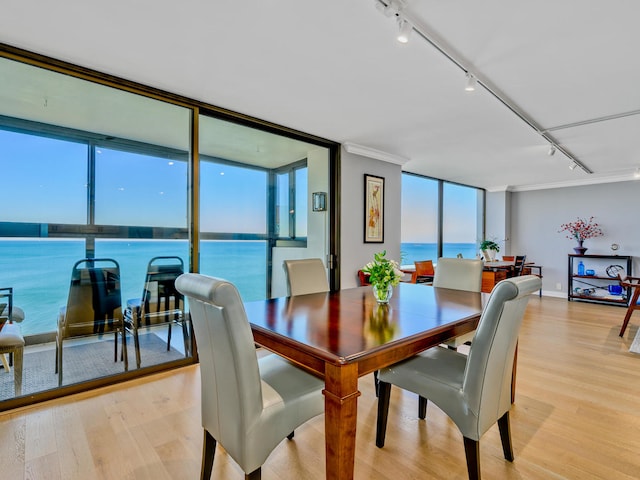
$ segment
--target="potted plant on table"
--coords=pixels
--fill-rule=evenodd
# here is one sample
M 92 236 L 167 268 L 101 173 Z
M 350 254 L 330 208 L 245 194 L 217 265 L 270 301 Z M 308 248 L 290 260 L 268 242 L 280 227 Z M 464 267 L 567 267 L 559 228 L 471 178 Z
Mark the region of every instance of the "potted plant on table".
M 361 269 L 364 273 L 369 274 L 369 282 L 372 286 L 376 301 L 381 304 L 387 304 L 392 295 L 393 286 L 397 286 L 403 276 L 403 272 L 399 268 L 397 261 L 385 258 L 386 250 L 381 252 L 374 254 L 374 261 L 368 263 Z
M 492 240 L 488 240 L 484 239 L 480 245 L 480 249 L 483 253 L 485 261 L 494 261 L 495 259 L 496 253 L 500 251 L 499 244 Z

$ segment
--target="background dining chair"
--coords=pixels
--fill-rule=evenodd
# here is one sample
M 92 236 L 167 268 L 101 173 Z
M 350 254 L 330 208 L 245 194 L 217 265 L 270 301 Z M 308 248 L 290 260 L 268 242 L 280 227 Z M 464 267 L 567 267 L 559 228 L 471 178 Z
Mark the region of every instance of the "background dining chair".
M 66 338 L 114 333 L 114 362 L 117 361 L 118 339 L 118 334 L 122 334 L 122 353 L 125 371 L 128 371 L 128 363 L 125 332 L 123 326 L 123 320 L 121 296 L 119 263 L 112 259 L 94 259 L 88 258 L 76 262 L 73 266 L 69 291 L 66 307 L 61 308 L 58 318 L 56 341 L 56 371 L 58 375 L 58 385 L 62 386 L 63 368 L 63 343 Z
M 141 367 L 141 360 L 139 340 L 139 329 L 160 325 L 167 325 L 168 330 L 167 339 L 167 351 L 171 349 L 172 326 L 173 322 L 181 326 L 183 339 L 185 357 L 190 356 L 190 341 L 187 318 L 185 314 L 184 298 L 182 294 L 176 290 L 175 281 L 184 271 L 184 262 L 179 256 L 158 256 L 151 259 L 148 263 L 143 293 L 141 298 L 127 300 L 127 306 L 124 317 L 125 326 L 133 335 L 136 354 L 137 369 Z
M 329 286 L 325 266 L 320 258 L 310 258 L 308 259 L 284 260 L 284 268 L 286 273 L 288 293 L 289 296 L 309 294 L 329 291 Z
M 369 281 L 370 276 L 369 274 L 364 272 L 361 269 L 357 271 L 357 273 L 360 287 L 361 286 L 367 286 L 371 285 Z
M 176 283 L 178 290 L 187 297 L 200 359 L 202 421 L 204 433 L 201 479 L 209 479 L 212 471 L 216 445 L 219 441 L 226 451 L 239 465 L 245 473 L 245 478 L 255 480 L 260 478 L 261 467 L 274 448 L 286 437 L 292 439 L 294 429 L 325 410 L 322 392 L 324 382 L 300 369 L 277 355 L 270 354 L 258 360 L 251 330 L 241 298 L 235 286 L 227 281 L 196 274 L 187 273 L 179 277 Z
M 434 268 L 432 260 L 425 260 L 423 261 L 414 261 L 415 271 L 412 276 L 411 283 L 424 283 L 431 284 L 435 275 Z
M 517 339 L 524 313 L 530 294 L 540 289 L 541 281 L 538 277 L 532 275 L 506 279 L 497 284 L 483 310 L 475 337 L 468 356 L 445 348 L 432 348 L 416 356 L 380 370 L 376 446 L 384 447 L 391 388 L 392 384 L 429 399 L 448 415 L 463 435 L 469 479 L 480 479 L 479 439 L 496 421 L 499 427 L 505 459 L 513 462 L 513 452 L 510 433 L 509 414 L 511 403 L 511 376 Z
M 513 276 L 521 276 L 523 273 L 523 271 L 526 259 L 526 255 L 523 255 L 519 256 L 515 256 L 514 263 L 513 272 Z
M 483 260 L 475 259 L 440 258 L 437 263 L 433 283 L 434 287 L 480 292 L 482 285 L 482 273 L 484 265 Z M 455 349 L 459 346 L 472 341 L 475 331 L 473 331 L 449 340 L 444 343 L 447 347 Z

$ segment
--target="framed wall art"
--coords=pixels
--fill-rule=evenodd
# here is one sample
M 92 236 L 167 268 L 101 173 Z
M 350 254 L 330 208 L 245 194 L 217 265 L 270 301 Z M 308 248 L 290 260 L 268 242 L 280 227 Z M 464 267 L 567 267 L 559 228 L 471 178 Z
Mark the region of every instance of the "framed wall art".
M 364 243 L 384 243 L 384 178 L 366 174 L 364 176 L 365 186 L 364 190 L 365 194 L 364 203 Z

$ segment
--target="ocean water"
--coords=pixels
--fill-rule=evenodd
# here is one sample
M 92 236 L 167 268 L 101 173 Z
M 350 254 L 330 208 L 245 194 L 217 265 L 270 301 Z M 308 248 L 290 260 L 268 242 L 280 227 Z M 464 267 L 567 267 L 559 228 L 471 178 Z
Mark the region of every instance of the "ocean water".
M 14 287 L 14 304 L 24 309 L 26 318 L 21 326 L 23 333 L 28 335 L 55 331 L 58 313 L 66 303 L 72 267 L 76 261 L 84 258 L 85 240 L 31 239 L 0 240 L 0 287 Z M 201 273 L 224 278 L 236 284 L 245 302 L 266 298 L 266 273 L 267 243 L 263 241 L 202 241 L 200 249 Z M 122 297 L 124 306 L 127 300 L 141 297 L 148 261 L 155 256 L 179 255 L 188 271 L 188 242 L 183 240 L 96 240 L 96 258 L 112 258 L 120 264 Z M 401 248 L 402 264 L 412 264 L 417 260 L 436 259 L 436 244 L 426 243 L 402 243 Z M 455 257 L 459 252 L 466 258 L 475 258 L 477 245 L 465 243 L 452 243 L 444 245 L 444 257 Z
M 413 265 L 414 261 L 430 260 L 437 261 L 437 243 L 401 243 L 401 263 L 404 265 Z M 443 257 L 456 257 L 459 253 L 465 258 L 475 258 L 478 252 L 476 243 L 445 243 L 443 246 Z
M 72 267 L 76 261 L 85 257 L 85 240 L 29 239 L 0 240 L 0 287 L 14 287 L 14 303 L 25 311 L 25 320 L 20 327 L 25 335 L 55 331 L 58 312 L 66 304 Z M 235 283 L 245 301 L 266 298 L 266 265 L 267 243 L 263 241 L 203 241 L 200 248 L 201 268 L 202 273 L 227 279 Z M 96 240 L 96 258 L 112 258 L 119 263 L 121 275 L 121 286 L 123 305 L 128 299 L 139 298 L 142 294 L 148 261 L 153 257 L 174 255 L 182 258 L 187 272 L 188 268 L 188 242 L 179 240 Z

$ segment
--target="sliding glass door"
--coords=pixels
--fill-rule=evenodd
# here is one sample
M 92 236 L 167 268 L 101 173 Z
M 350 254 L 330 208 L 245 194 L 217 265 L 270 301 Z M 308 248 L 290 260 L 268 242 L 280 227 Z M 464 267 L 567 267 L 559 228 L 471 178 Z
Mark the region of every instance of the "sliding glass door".
M 148 318 L 164 317 L 188 325 L 185 307 L 169 281 L 151 280 L 157 272 L 194 271 L 231 280 L 246 300 L 286 295 L 283 259 L 317 257 L 324 261 L 331 279 L 340 275 L 328 265 L 338 246 L 335 236 L 336 210 L 331 194 L 336 188 L 338 144 L 218 109 L 212 106 L 71 66 L 51 65 L 40 57 L 0 45 L 0 273 L 0 286 L 13 288 L 13 303 L 26 312 L 20 328 L 26 340 L 22 392 L 16 396 L 12 375 L 0 375 L 0 410 L 103 385 L 153 371 L 193 363 L 195 345 L 189 328 L 156 328 Z M 80 336 L 67 335 L 63 324 L 79 299 L 85 316 L 96 329 Z M 122 339 L 102 329 L 121 328 L 118 313 L 125 317 L 128 371 L 124 363 Z M 312 209 L 312 194 L 321 192 L 328 199 L 324 208 Z M 99 260 L 107 258 L 117 265 L 119 276 L 108 267 L 98 267 Z M 160 315 L 160 299 L 173 311 L 172 316 Z M 63 374 L 56 375 L 58 350 L 62 351 Z M 85 259 L 86 271 L 71 275 L 76 264 Z M 82 294 L 72 294 L 78 285 L 86 286 Z

